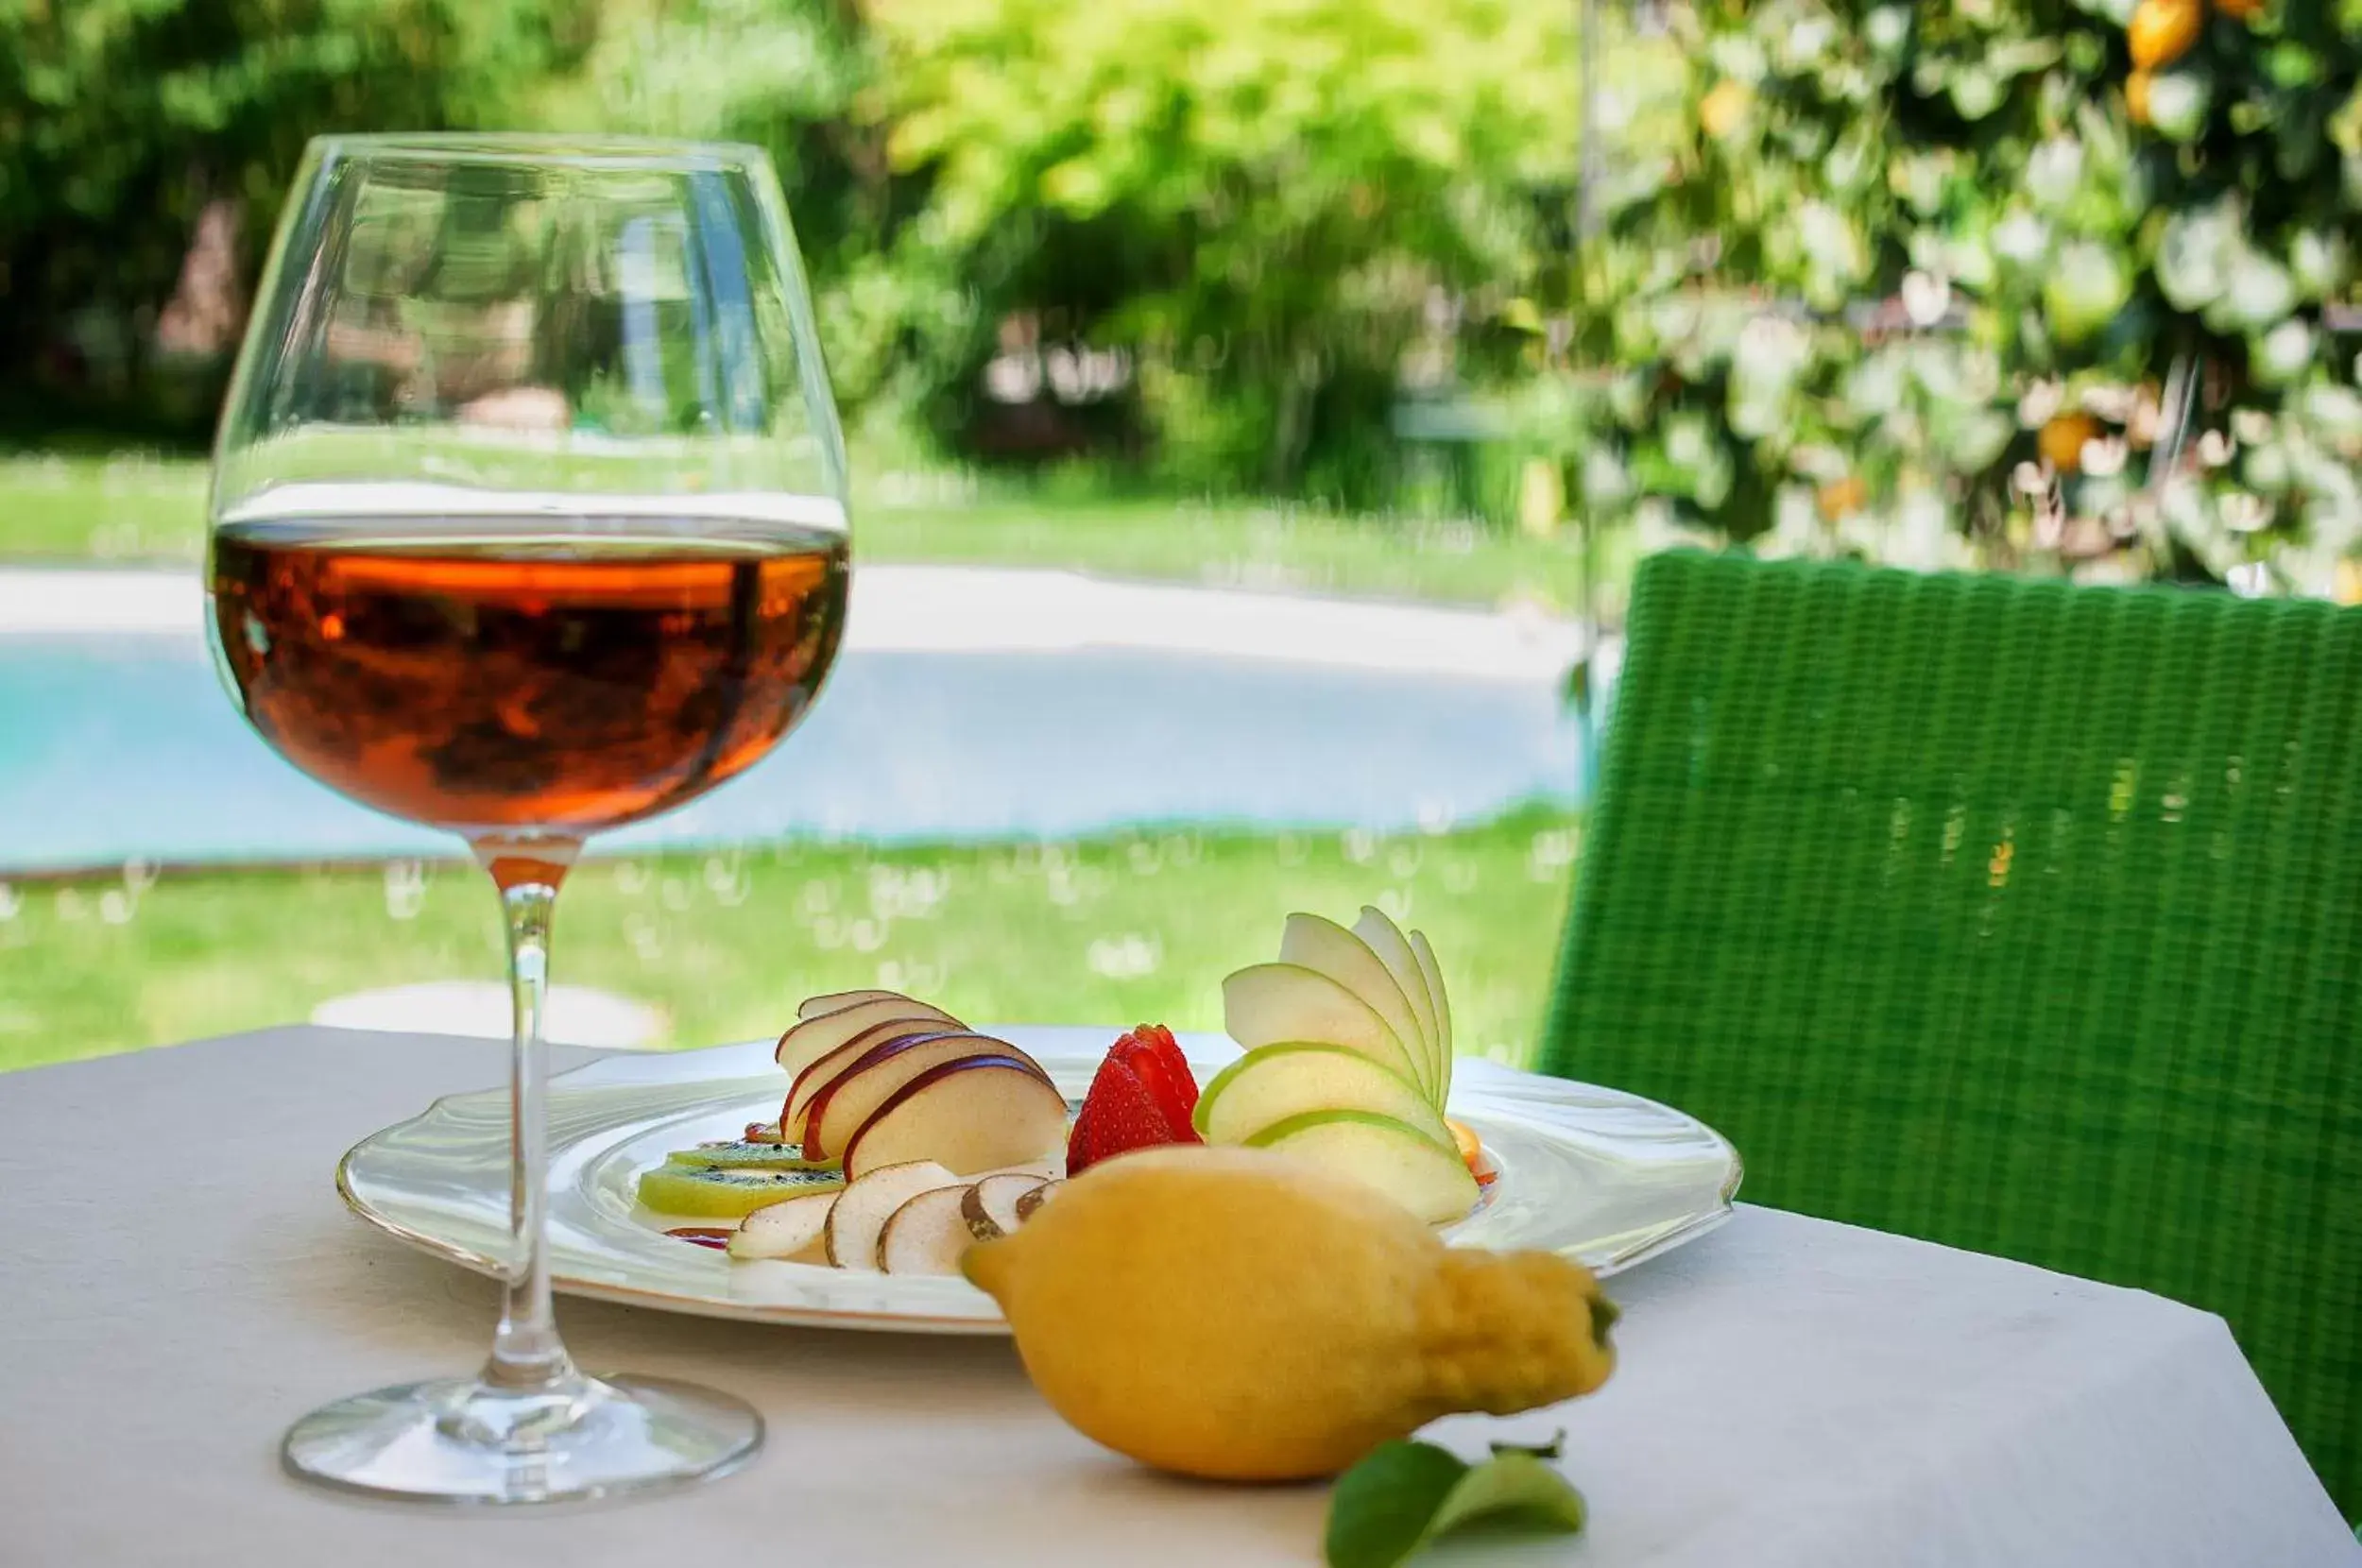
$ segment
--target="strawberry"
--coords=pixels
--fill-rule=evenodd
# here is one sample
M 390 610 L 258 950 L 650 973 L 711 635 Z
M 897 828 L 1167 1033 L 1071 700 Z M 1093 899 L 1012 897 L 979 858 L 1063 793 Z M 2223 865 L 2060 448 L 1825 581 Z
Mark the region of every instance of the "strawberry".
M 1192 1126 L 1192 1116 L 1200 1092 L 1186 1058 L 1170 1030 L 1160 1025 L 1142 1024 L 1118 1040 L 1109 1052 L 1110 1058 L 1122 1061 L 1137 1075 L 1162 1110 L 1172 1133 L 1172 1141 L 1202 1142 Z
M 1133 1067 L 1111 1052 L 1099 1068 L 1071 1130 L 1068 1153 L 1068 1175 L 1078 1175 L 1090 1165 L 1127 1150 L 1178 1141 L 1160 1104 Z

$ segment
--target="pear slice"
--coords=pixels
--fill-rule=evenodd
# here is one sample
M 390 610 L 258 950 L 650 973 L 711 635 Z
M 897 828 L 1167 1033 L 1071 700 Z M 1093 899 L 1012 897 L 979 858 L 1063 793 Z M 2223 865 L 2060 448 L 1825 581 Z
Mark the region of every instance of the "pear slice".
M 886 999 L 914 1000 L 901 993 L 881 989 L 864 988 L 810 997 L 797 1006 L 798 1021 L 808 1020 L 839 1011 L 861 1002 Z
M 1265 963 L 1236 971 L 1224 980 L 1224 1021 L 1227 1031 L 1245 1049 L 1272 1044 L 1313 1042 L 1341 1046 L 1364 1055 L 1423 1087 L 1423 1074 L 1413 1052 L 1369 1005 L 1346 986 L 1326 975 L 1294 963 Z
M 1430 1224 L 1449 1223 L 1464 1218 L 1480 1200 L 1481 1188 L 1455 1150 L 1439 1144 L 1418 1129 L 1395 1118 L 1363 1111 L 1321 1111 L 1287 1118 L 1252 1135 L 1247 1145 L 1299 1156 L 1359 1181 L 1382 1193 Z
M 881 1272 L 895 1275 L 956 1275 L 959 1257 L 976 1239 L 962 1210 L 972 1186 L 963 1185 L 930 1189 L 905 1202 L 888 1219 L 879 1237 L 876 1265 Z
M 1456 1046 L 1449 1002 L 1439 963 L 1424 932 L 1412 929 L 1406 937 L 1418 963 L 1436 1011 L 1441 1043 L 1438 1076 L 1433 1085 L 1434 1099 L 1439 1109 L 1446 1106 L 1456 1055 Z
M 1066 1184 L 1064 1179 L 1055 1179 L 1043 1182 L 1018 1197 L 1014 1207 L 1014 1213 L 1020 1225 L 1031 1219 L 1042 1206 L 1052 1200 Z
M 1266 1127 L 1306 1113 L 1328 1110 L 1365 1111 L 1397 1119 L 1447 1148 L 1457 1147 L 1451 1133 L 1420 1086 L 1367 1057 L 1340 1047 L 1309 1043 L 1264 1046 L 1228 1065 L 1209 1082 L 1199 1100 L 1192 1120 L 1208 1144 L 1243 1144 Z
M 862 1001 L 797 1023 L 783 1035 L 775 1050 L 775 1062 L 792 1075 L 877 1024 L 902 1019 L 937 1021 L 949 1029 L 965 1029 L 965 1025 L 938 1008 L 897 996 Z
M 1326 976 L 1358 996 L 1382 1019 L 1411 1055 L 1415 1071 L 1413 1080 L 1430 1092 L 1433 1051 L 1403 987 L 1371 946 L 1355 933 L 1319 915 L 1298 912 L 1288 915 L 1278 956 L 1281 963 L 1297 964 Z
M 975 1240 L 990 1240 L 1017 1231 L 1022 1222 L 1016 1209 L 1019 1199 L 1045 1184 L 1042 1179 L 1031 1175 L 1001 1173 L 984 1177 L 967 1189 L 962 1203 L 962 1216 Z
M 845 1187 L 828 1217 L 823 1234 L 827 1260 L 838 1268 L 860 1271 L 876 1271 L 878 1241 L 888 1220 L 904 1203 L 923 1191 L 964 1185 L 950 1170 L 929 1159 L 875 1168 Z
M 1352 929 L 1369 945 L 1400 986 L 1412 1010 L 1418 1014 L 1431 1063 L 1439 1065 L 1448 1058 L 1436 1002 L 1412 946 L 1397 925 L 1381 908 L 1364 905 Z M 1440 1070 L 1422 1078 L 1432 1088 L 1444 1081 Z M 1441 1108 L 1440 1092 L 1434 1102 Z
M 730 1257 L 744 1259 L 783 1259 L 816 1251 L 822 1243 L 827 1223 L 839 1193 L 829 1192 L 790 1199 L 754 1211 L 732 1236 L 727 1248 Z

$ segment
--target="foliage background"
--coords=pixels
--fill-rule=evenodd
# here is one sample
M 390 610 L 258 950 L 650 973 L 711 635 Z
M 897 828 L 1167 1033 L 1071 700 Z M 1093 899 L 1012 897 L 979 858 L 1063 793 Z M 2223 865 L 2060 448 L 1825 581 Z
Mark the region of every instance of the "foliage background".
M 1857 552 L 1903 561 L 2225 580 L 2250 590 L 2352 591 L 2344 562 L 2362 528 L 2353 468 L 2362 447 L 2353 329 L 2353 228 L 2362 204 L 2362 7 L 2352 0 L 1959 0 L 1913 6 L 1766 0 L 1676 12 L 1679 52 L 1688 63 L 1679 142 L 1617 195 L 1609 234 L 1581 269 L 1583 373 L 1538 396 L 1537 432 L 1564 433 L 1590 507 L 1792 552 Z
M 303 137 L 334 128 L 454 127 L 643 131 L 758 140 L 779 161 L 820 289 L 832 367 L 857 427 L 944 458 L 1034 465 L 1072 461 L 1168 492 L 1301 497 L 1339 507 L 1549 522 L 1561 507 L 1597 526 L 1906 561 L 2232 582 L 2246 591 L 2353 592 L 2362 518 L 2353 253 L 2362 196 L 2362 0 L 1707 0 L 1605 9 L 1599 233 L 1574 232 L 1579 127 L 1574 6 L 1475 0 L 0 0 L 0 422 L 203 432 L 219 359 L 158 347 L 209 211 L 235 212 L 233 271 L 250 272 Z M 985 390 L 1014 366 L 1020 394 Z

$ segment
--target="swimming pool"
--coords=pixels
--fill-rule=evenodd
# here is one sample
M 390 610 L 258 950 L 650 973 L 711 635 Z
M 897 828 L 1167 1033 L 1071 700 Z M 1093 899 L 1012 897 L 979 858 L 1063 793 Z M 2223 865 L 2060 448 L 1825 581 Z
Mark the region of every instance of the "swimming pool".
M 1482 818 L 1527 800 L 1574 801 L 1581 782 L 1582 739 L 1553 679 L 1421 673 L 1183 650 L 1095 647 L 1015 651 L 851 648 L 843 656 L 811 719 L 773 756 L 732 783 L 678 811 L 600 841 L 608 848 L 821 835 L 902 842 L 1071 836 L 1165 822 L 1389 829 Z M 454 841 L 356 807 L 291 769 L 249 732 L 219 687 L 200 640 L 187 635 L 42 636 L 0 638 L 0 873 L 117 866 L 136 857 L 165 863 L 318 860 L 452 853 Z

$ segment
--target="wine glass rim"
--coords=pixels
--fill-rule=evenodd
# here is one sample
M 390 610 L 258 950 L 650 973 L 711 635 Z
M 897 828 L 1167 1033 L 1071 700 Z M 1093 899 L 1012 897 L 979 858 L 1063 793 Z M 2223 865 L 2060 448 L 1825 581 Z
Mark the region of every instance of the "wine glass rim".
M 429 159 L 436 161 L 529 165 L 742 169 L 764 163 L 768 153 L 753 144 L 627 135 L 503 132 L 337 132 L 312 137 L 309 149 L 319 159 Z

